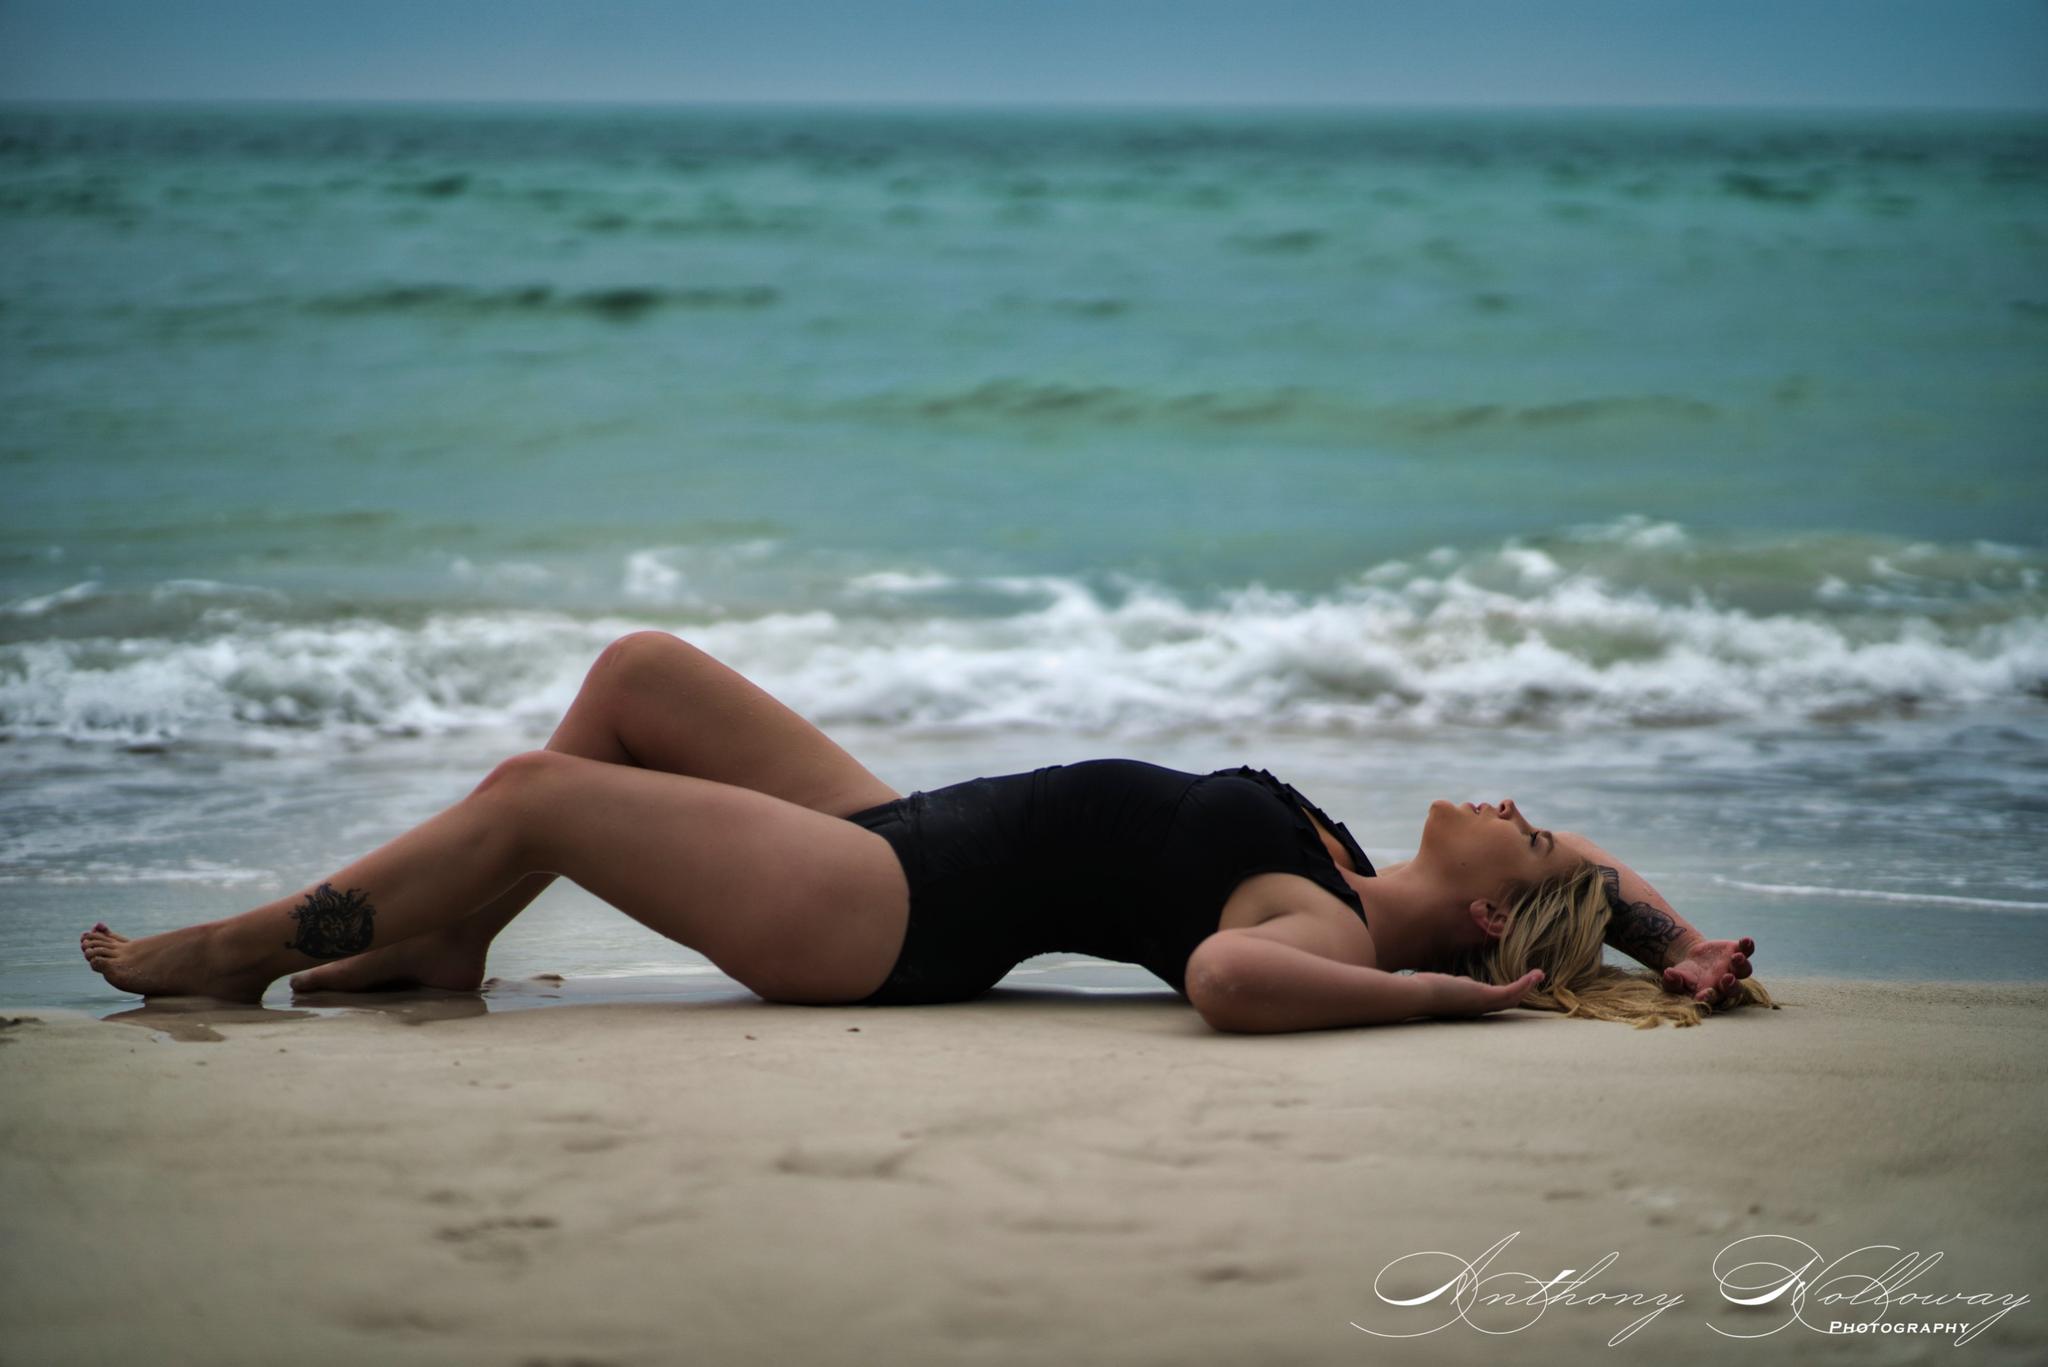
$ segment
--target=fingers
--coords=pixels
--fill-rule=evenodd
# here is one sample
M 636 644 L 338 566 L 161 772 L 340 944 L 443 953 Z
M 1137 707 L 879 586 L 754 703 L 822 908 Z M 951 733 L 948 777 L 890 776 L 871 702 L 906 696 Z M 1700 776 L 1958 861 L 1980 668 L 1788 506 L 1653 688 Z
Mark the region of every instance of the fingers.
M 1740 998 L 1736 975 L 1732 972 L 1724 972 L 1715 984 L 1700 989 L 1692 994 L 1695 1001 L 1708 1006 L 1735 1004 Z
M 1718 942 L 1707 952 L 1698 953 L 1680 965 L 1665 968 L 1662 972 L 1662 984 L 1667 991 L 1688 996 L 1704 1006 L 1737 1005 L 1744 997 L 1739 985 L 1740 980 L 1752 976 L 1753 966 L 1749 957 L 1755 950 L 1755 941 L 1749 937 L 1743 937 L 1728 951 L 1725 966 L 1715 963 L 1720 948 L 1730 942 Z
M 1749 956 L 1754 952 L 1755 942 L 1749 937 L 1743 937 L 1738 942 L 1736 951 L 1731 957 L 1730 972 L 1723 978 L 1722 989 L 1725 1002 L 1732 1003 L 1742 1000 L 1742 995 L 1737 984 L 1738 980 L 1752 976 L 1753 969 Z
M 1531 990 L 1540 985 L 1545 976 L 1542 970 L 1536 969 L 1526 973 L 1520 978 L 1497 989 L 1501 995 L 1499 1005 L 1504 1007 L 1518 1004 Z
M 1474 1017 L 1517 1006 L 1528 992 L 1543 982 L 1546 976 L 1543 970 L 1532 969 L 1513 981 L 1505 984 L 1491 984 L 1462 975 L 1423 975 L 1433 980 L 1440 992 L 1438 1004 L 1428 1013 L 1440 1016 Z

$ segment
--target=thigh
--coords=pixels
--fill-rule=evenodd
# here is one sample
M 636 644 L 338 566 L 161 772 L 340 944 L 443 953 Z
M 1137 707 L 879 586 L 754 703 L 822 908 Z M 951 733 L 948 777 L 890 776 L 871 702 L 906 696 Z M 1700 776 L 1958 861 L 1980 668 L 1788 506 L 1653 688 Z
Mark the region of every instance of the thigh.
M 858 1000 L 881 986 L 902 947 L 908 918 L 908 880 L 889 842 L 863 827 L 758 791 L 700 778 L 540 751 L 504 801 L 517 803 L 522 845 L 534 870 L 561 874 L 652 929 L 703 954 L 735 980 L 769 999 L 818 1003 Z
M 639 765 L 754 790 L 831 816 L 843 816 L 895 800 L 900 795 L 802 716 L 708 653 L 666 632 L 644 631 L 625 636 L 606 649 L 591 674 L 591 685 L 601 689 L 618 739 Z

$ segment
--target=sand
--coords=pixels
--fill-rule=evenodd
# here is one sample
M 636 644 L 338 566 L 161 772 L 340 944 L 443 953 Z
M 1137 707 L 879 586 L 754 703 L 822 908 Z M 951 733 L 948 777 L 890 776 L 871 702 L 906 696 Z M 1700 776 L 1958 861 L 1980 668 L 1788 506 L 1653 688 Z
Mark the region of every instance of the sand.
M 151 1009 L 115 1020 L 31 1007 L 0 1012 L 1 1361 L 8 1364 L 1319 1363 L 1642 1362 L 2039 1362 L 2048 1346 L 2048 1185 L 2041 1172 L 2048 987 L 1769 980 L 1785 1007 L 1652 1032 L 1523 1012 L 1478 1020 L 1260 1037 L 1217 1035 L 1167 992 L 1117 998 L 1008 987 L 975 1004 L 887 1009 L 782 1007 L 743 995 L 492 1012 L 485 997 L 415 994 L 358 1012 Z M 1734 1307 L 1717 1290 L 1715 1262 L 1786 1261 L 1794 1248 L 1874 1279 L 1917 1252 L 1922 1275 L 1892 1292 L 1979 1296 L 1984 1305 L 1826 1305 Z M 1566 1268 L 1593 1275 L 1542 1304 L 1401 1305 L 1506 1237 L 1480 1289 L 1525 1301 Z M 1933 1333 L 1824 1334 L 1831 1321 L 1972 1325 Z

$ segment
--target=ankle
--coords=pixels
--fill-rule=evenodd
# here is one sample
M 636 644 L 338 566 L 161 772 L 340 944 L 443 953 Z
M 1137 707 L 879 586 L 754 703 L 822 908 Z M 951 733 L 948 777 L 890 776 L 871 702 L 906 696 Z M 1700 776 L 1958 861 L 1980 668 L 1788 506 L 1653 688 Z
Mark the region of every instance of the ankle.
M 224 976 L 244 976 L 263 970 L 273 977 L 304 966 L 300 961 L 307 957 L 290 948 L 288 938 L 279 931 L 277 918 L 268 907 L 247 914 L 207 923 L 202 926 L 206 957 L 214 972 Z

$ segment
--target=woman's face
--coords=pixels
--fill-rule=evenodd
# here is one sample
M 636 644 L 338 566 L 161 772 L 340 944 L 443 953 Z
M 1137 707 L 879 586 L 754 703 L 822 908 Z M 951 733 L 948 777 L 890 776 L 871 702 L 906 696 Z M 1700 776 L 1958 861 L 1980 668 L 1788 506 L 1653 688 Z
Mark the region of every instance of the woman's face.
M 1497 803 L 1466 803 L 1439 799 L 1430 805 L 1417 861 L 1426 863 L 1457 891 L 1463 902 L 1497 900 L 1509 880 L 1536 881 L 1567 871 L 1581 862 L 1578 855 L 1560 846 L 1551 830 L 1529 823 L 1511 798 Z

